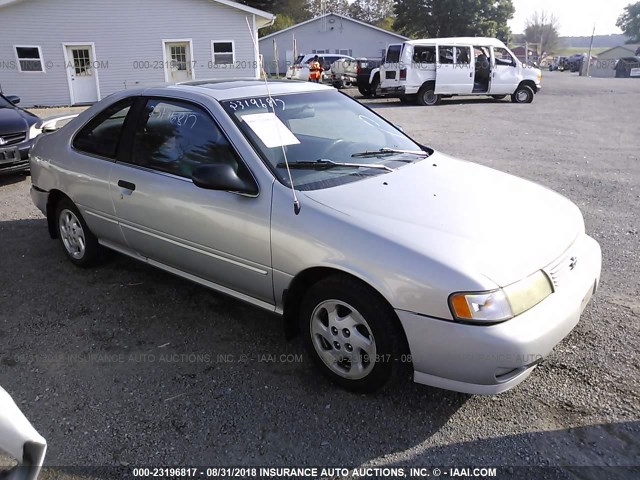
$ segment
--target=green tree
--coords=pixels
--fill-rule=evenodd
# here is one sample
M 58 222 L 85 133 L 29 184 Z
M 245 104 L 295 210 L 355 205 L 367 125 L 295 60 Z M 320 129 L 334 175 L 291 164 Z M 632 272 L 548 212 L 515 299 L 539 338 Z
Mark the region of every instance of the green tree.
M 526 42 L 538 44 L 541 58 L 549 54 L 553 53 L 560 43 L 559 30 L 560 26 L 558 20 L 553 14 L 549 14 L 544 11 L 534 13 L 526 21 L 524 34 Z
M 352 18 L 374 25 L 388 17 L 393 15 L 393 11 L 394 5 L 393 0 L 355 0 L 349 7 L 348 15 Z
M 307 9 L 311 14 L 312 18 L 328 13 L 334 13 L 348 16 L 349 12 L 349 2 L 346 0 L 307 0 Z
M 396 20 L 394 24 L 396 30 L 403 34 L 414 38 L 429 37 L 472 36 L 482 36 L 497 37 L 507 41 L 510 31 L 507 23 L 513 16 L 515 9 L 511 0 L 395 0 L 395 6 Z
M 630 37 L 629 43 L 635 43 L 640 42 L 640 2 L 636 2 L 635 4 L 630 4 L 625 8 L 623 12 L 619 17 L 616 24 L 623 31 L 626 36 Z
M 271 26 L 263 28 L 259 30 L 259 35 L 260 37 L 268 35 L 292 26 L 297 23 L 293 18 L 287 15 L 283 14 L 277 14 L 276 18 L 274 22 Z

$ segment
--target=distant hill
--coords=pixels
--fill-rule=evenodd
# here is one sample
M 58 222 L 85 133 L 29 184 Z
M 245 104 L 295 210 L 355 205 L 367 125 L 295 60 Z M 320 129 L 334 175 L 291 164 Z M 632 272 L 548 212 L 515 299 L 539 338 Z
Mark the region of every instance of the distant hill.
M 630 39 L 622 34 L 613 34 L 611 35 L 598 35 L 594 36 L 594 40 L 593 47 L 598 49 L 605 48 L 610 48 L 624 44 Z M 566 48 L 581 48 L 588 49 L 590 44 L 591 38 L 590 36 L 581 36 L 579 37 L 560 37 L 561 45 Z

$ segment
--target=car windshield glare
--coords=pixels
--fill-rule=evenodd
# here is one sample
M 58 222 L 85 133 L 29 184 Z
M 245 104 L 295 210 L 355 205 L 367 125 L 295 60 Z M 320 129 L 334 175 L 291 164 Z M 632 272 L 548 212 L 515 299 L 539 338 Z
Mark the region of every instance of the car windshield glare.
M 290 184 L 285 165 L 285 153 L 288 163 L 315 161 L 321 159 L 342 163 L 370 165 L 375 163 L 392 168 L 335 168 L 327 169 L 311 168 L 292 171 L 293 183 L 298 190 L 311 190 L 325 188 L 363 179 L 373 175 L 380 175 L 413 162 L 422 160 L 425 156 L 415 155 L 421 148 L 398 129 L 353 99 L 336 91 L 324 91 L 236 99 L 222 102 L 223 106 L 277 177 L 285 186 Z M 366 158 L 357 158 L 363 152 L 367 152 Z

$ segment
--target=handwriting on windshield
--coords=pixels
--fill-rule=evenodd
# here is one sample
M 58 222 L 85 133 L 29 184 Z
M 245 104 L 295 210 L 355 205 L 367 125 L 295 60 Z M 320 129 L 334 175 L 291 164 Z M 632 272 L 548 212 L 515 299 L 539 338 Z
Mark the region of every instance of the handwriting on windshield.
M 160 120 L 164 118 L 168 118 L 169 122 L 180 127 L 186 127 L 190 129 L 194 128 L 198 121 L 198 115 L 192 112 L 186 111 L 177 111 L 156 106 L 153 110 L 149 119 Z
M 284 100 L 277 98 L 261 98 L 244 99 L 242 100 L 236 100 L 228 102 L 229 107 L 234 111 L 242 111 L 258 108 L 268 110 L 279 110 L 283 111 L 286 110 L 286 103 Z

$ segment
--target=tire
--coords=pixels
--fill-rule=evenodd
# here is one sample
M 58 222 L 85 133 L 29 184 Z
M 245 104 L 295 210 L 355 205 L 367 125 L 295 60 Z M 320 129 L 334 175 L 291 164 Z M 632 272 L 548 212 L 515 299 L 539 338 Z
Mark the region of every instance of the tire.
M 401 104 L 410 104 L 415 103 L 415 99 L 407 96 L 400 96 L 399 99 Z
M 402 357 L 407 351 L 405 338 L 393 311 L 390 306 L 365 284 L 342 275 L 336 275 L 321 280 L 310 288 L 303 300 L 300 312 L 300 329 L 306 349 L 324 375 L 342 387 L 355 392 L 366 393 L 375 392 L 396 381 L 410 378 L 411 364 Z
M 511 97 L 513 103 L 531 103 L 534 98 L 534 92 L 531 87 L 524 85 L 519 86 Z
M 492 97 L 494 100 L 498 100 L 498 101 L 503 99 L 507 96 L 505 95 L 492 95 Z
M 370 89 L 362 86 L 358 86 L 358 90 L 359 92 L 362 96 L 367 97 L 371 96 L 371 94 Z
M 424 106 L 433 106 L 441 104 L 441 95 L 434 93 L 434 86 L 430 85 L 423 85 L 420 89 L 417 96 L 417 101 L 419 105 Z
M 87 268 L 98 264 L 102 256 L 103 249 L 99 244 L 97 239 L 89 229 L 76 206 L 67 197 L 59 201 L 56 207 L 56 226 L 59 240 L 64 252 L 72 263 L 78 267 Z

